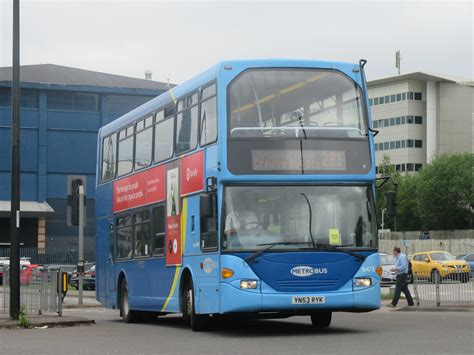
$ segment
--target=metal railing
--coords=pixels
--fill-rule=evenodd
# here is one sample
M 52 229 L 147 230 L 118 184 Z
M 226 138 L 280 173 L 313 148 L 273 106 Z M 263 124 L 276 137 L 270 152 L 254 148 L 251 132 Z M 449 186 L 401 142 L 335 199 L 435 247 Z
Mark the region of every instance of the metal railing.
M 437 271 L 425 272 L 418 272 L 413 274 L 413 285 L 415 297 L 415 301 L 418 306 L 423 305 L 437 305 L 435 306 L 447 305 L 466 304 L 474 302 L 474 280 L 469 278 L 469 273 L 454 270 L 442 274 Z
M 40 314 L 48 312 L 56 313 L 60 316 L 62 316 L 63 285 L 62 274 L 59 269 L 54 269 L 44 270 L 37 268 L 24 270 L 20 271 L 20 304 L 24 309 L 25 312 L 31 314 L 35 313 Z M 0 312 L 7 313 L 9 312 L 10 289 L 9 270 L 7 267 L 3 274 L 3 281 L 0 287 Z
M 28 258 L 32 264 L 69 264 L 76 265 L 78 260 L 78 253 L 76 249 L 58 248 L 52 248 L 40 249 L 33 247 L 20 247 L 20 256 L 23 258 Z M 95 249 L 90 247 L 84 249 L 84 260 L 88 262 L 95 262 Z M 0 258 L 10 256 L 9 246 L 5 248 L 0 248 Z

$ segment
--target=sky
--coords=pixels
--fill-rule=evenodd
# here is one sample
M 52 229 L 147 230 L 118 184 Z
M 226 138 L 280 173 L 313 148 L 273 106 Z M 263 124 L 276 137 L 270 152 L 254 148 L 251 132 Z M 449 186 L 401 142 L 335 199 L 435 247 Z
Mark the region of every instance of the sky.
M 362 57 L 368 60 L 366 71 L 368 80 L 395 75 L 395 51 L 401 49 L 401 73 L 424 71 L 460 77 L 473 80 L 473 2 L 383 1 L 370 2 L 360 1 L 308 1 L 274 2 L 270 1 L 212 2 L 116 1 L 112 0 L 92 1 L 63 0 L 59 1 L 21 0 L 21 65 L 50 63 L 135 77 L 144 78 L 144 70 L 152 70 L 154 80 L 178 83 L 190 78 L 224 59 L 267 58 L 290 58 L 317 59 L 356 62 Z M 0 0 L 0 66 L 11 66 L 12 22 L 12 0 Z

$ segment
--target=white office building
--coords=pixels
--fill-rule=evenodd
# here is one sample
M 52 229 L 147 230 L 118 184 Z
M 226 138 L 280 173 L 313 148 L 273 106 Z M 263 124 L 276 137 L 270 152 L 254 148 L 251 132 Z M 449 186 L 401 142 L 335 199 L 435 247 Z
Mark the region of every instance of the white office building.
M 473 138 L 474 124 L 474 82 L 419 72 L 374 80 L 368 82 L 370 104 L 374 129 L 379 131 L 375 138 L 376 158 L 377 168 L 381 163 L 385 154 L 390 157 L 390 161 L 395 167 L 397 171 L 404 172 L 419 171 L 426 163 L 431 161 L 435 156 L 444 153 L 455 153 L 474 152 L 474 142 Z

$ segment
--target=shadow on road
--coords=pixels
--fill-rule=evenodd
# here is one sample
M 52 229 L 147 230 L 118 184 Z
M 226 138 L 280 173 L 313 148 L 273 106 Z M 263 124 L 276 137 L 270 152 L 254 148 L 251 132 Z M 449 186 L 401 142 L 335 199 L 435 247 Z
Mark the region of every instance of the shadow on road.
M 296 336 L 315 335 L 319 334 L 324 335 L 335 334 L 339 335 L 346 334 L 350 334 L 367 333 L 367 331 L 353 328 L 335 327 L 331 327 L 324 329 L 318 329 L 313 327 L 310 323 L 296 322 L 277 320 L 249 320 L 234 318 L 218 318 L 211 320 L 208 327 L 205 332 L 226 337 L 230 337 L 234 338 L 243 337 L 247 338 L 251 337 L 272 336 Z M 190 326 L 180 316 L 167 316 L 160 317 L 155 320 L 141 323 L 145 325 L 187 330 L 191 331 Z M 121 323 L 121 320 L 116 321 Z

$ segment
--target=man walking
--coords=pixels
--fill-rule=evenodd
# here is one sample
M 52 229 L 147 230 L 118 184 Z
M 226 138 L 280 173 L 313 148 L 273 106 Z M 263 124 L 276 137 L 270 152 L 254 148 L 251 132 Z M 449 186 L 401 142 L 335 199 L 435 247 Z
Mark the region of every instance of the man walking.
M 414 306 L 414 302 L 409 290 L 408 285 L 407 279 L 409 268 L 408 260 L 405 254 L 401 253 L 400 247 L 394 247 L 393 253 L 396 259 L 396 263 L 395 267 L 390 270 L 395 272 L 397 276 L 396 280 L 396 284 L 394 296 L 392 302 L 387 306 L 390 307 L 395 308 L 398 302 L 402 291 L 405 295 L 409 306 Z

